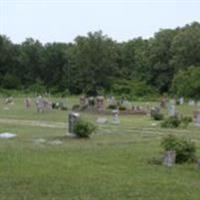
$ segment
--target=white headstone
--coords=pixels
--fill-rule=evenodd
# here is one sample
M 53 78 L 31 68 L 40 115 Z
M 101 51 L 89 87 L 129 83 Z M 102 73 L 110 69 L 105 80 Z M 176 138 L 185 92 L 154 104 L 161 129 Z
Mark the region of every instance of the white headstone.
M 120 124 L 119 113 L 119 111 L 117 110 L 113 110 L 112 114 L 113 112 L 113 118 L 112 123 L 115 124 Z
M 184 97 L 180 97 L 179 101 L 181 106 L 182 105 L 184 104 Z
M 16 136 L 16 134 L 10 133 L 4 132 L 6 133 L 1 133 L 0 135 L 0 139 L 9 139 L 17 137 Z

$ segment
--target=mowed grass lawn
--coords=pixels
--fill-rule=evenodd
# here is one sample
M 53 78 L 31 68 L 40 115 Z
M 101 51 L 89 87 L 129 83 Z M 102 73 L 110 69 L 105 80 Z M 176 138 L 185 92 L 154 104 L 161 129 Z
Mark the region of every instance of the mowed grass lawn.
M 67 128 L 67 117 L 68 113 L 65 111 L 53 111 L 49 113 L 37 113 L 35 107 L 28 111 L 24 109 L 23 99 L 15 99 L 15 104 L 7 111 L 1 98 L 0 118 L 5 120 L 0 122 L 0 132 L 7 132 L 16 133 L 17 137 L 13 139 L 0 139 L 0 200 L 108 200 L 129 199 L 144 200 L 200 200 L 200 171 L 195 164 L 176 165 L 170 169 L 160 165 L 148 164 L 153 157 L 162 157 L 163 151 L 160 145 L 162 138 L 169 133 L 192 139 L 196 143 L 197 149 L 197 155 L 200 159 L 200 129 L 193 124 L 186 129 L 161 129 L 157 121 L 157 126 L 152 126 L 153 121 L 147 116 L 120 116 L 121 121 L 120 125 L 113 125 L 110 123 L 98 127 L 97 133 L 93 135 L 90 139 L 77 139 L 66 137 L 67 129 L 63 126 L 50 128 L 31 125 L 26 124 L 22 125 L 24 120 L 45 122 L 51 124 L 66 123 Z M 185 114 L 191 115 L 194 108 L 185 105 L 177 108 Z M 95 122 L 98 116 L 96 115 L 82 114 L 83 117 Z M 74 97 L 67 100 L 70 106 L 74 103 L 79 102 Z M 56 140 L 62 141 L 62 144 L 51 144 L 49 143 Z M 39 139 L 45 139 L 44 143 L 35 142 Z M 13 122 L 8 120 L 14 120 L 12 119 L 21 121 L 21 123 Z M 111 116 L 107 117 L 111 120 Z

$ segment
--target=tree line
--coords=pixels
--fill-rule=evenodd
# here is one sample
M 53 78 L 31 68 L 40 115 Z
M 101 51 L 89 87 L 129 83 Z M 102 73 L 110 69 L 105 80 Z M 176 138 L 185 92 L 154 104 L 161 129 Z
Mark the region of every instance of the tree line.
M 126 42 L 117 42 L 100 31 L 91 33 L 86 36 L 79 36 L 71 43 L 58 43 L 58 42 L 42 44 L 40 41 L 29 38 L 20 44 L 15 44 L 6 36 L 0 34 L 0 87 L 6 89 L 38 91 L 45 90 L 53 93 L 60 92 L 74 94 L 80 94 L 82 93 L 96 95 L 94 94 L 109 93 L 124 94 L 142 96 L 152 94 L 162 94 L 168 92 L 180 95 L 192 97 L 200 97 L 200 23 L 194 22 L 183 27 L 178 27 L 174 29 L 162 29 L 155 33 L 153 37 L 146 39 L 140 37 L 132 39 Z

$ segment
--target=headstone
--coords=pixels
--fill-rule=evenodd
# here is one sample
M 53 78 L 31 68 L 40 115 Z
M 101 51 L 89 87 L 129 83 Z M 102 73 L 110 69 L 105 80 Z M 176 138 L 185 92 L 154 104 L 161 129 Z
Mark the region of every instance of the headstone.
M 27 109 L 31 108 L 32 102 L 31 104 L 31 99 L 30 98 L 26 98 L 25 101 L 25 105 L 26 109 Z
M 151 113 L 151 111 L 150 104 L 148 103 L 145 104 L 147 114 Z
M 195 122 L 196 122 L 199 127 L 200 125 L 200 108 L 199 110 L 195 110 L 193 113 L 193 117 Z
M 5 104 L 13 104 L 14 100 L 13 101 L 13 97 L 10 97 L 5 99 Z
M 90 108 L 93 108 L 95 105 L 95 101 L 94 97 L 89 97 L 88 100 L 88 104 Z
M 115 124 L 120 124 L 119 113 L 119 111 L 118 110 L 114 110 L 112 111 L 113 115 L 113 118 L 112 123 Z
M 98 118 L 96 122 L 99 124 L 106 124 L 108 122 L 107 118 Z
M 80 114 L 75 112 L 71 112 L 70 114 L 69 112 L 69 117 L 68 121 L 69 125 L 68 127 L 69 133 L 76 134 L 74 132 L 74 128 L 76 124 L 80 119 Z
M 200 110 L 197 114 L 197 118 L 196 121 L 198 126 L 200 126 Z
M 117 101 L 116 101 L 115 97 L 111 96 L 107 99 L 107 102 L 108 106 L 113 105 L 117 105 Z
M 40 113 L 45 111 L 49 111 L 52 110 L 52 102 L 49 101 L 44 99 L 40 96 L 36 99 L 36 102 L 37 112 L 41 112 Z
M 16 134 L 5 132 L 6 133 L 1 133 L 0 135 L 0 139 L 9 139 L 17 137 L 16 136 Z
M 200 170 L 200 158 L 197 162 L 197 166 Z
M 98 96 L 96 99 L 96 107 L 99 112 L 100 110 L 100 112 L 105 110 L 105 100 L 103 96 Z
M 179 100 L 179 104 L 182 105 L 184 104 L 184 97 L 180 97 Z
M 163 96 L 161 100 L 160 106 L 162 107 L 160 108 L 166 108 L 168 101 L 168 100 L 167 96 Z
M 169 116 L 173 117 L 176 116 L 176 108 L 174 104 L 169 104 L 168 108 L 168 112 Z
M 189 106 L 195 106 L 195 101 L 191 99 L 190 99 L 188 103 Z
M 172 167 L 175 163 L 176 159 L 176 152 L 174 151 L 166 151 L 164 156 L 163 165 L 168 167 Z
M 87 104 L 87 98 L 85 96 L 81 96 L 80 99 L 80 106 L 83 107 Z

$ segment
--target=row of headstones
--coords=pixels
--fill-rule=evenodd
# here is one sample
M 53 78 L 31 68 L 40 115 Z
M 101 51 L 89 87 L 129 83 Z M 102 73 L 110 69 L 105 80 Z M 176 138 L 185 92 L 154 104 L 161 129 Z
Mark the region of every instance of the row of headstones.
M 40 96 L 38 96 L 35 102 L 36 108 L 37 108 L 37 112 L 41 112 L 39 113 L 52 110 L 52 102 L 43 98 Z M 32 104 L 32 102 L 30 98 L 26 98 L 24 102 L 25 103 L 25 107 L 28 109 L 31 108 Z
M 168 109 L 167 107 L 168 111 L 168 115 L 171 117 L 174 117 L 179 115 L 179 113 L 176 108 L 176 105 L 173 103 L 169 104 L 168 105 Z M 199 110 L 195 110 L 193 113 L 193 116 L 194 120 L 197 124 L 198 125 L 200 126 L 200 109 L 197 109 Z M 161 112 L 161 108 L 159 107 L 156 107 L 152 108 L 150 113 L 152 117 L 155 113 L 159 113 Z
M 118 103 L 126 108 L 128 110 L 140 111 L 145 110 L 140 106 L 133 106 L 132 103 L 125 99 L 122 99 L 118 102 L 117 103 L 116 99 L 112 96 L 107 99 L 106 99 L 102 96 L 97 96 L 96 98 L 92 97 L 86 98 L 88 97 L 82 96 L 80 98 L 80 107 L 83 108 L 96 108 L 97 111 L 105 111 L 106 107 L 106 103 L 109 107 L 111 105 L 115 105 L 117 108 Z M 147 106 L 146 110 L 148 110 L 149 106 L 147 104 L 146 108 Z
M 169 100 L 165 95 L 161 100 L 160 105 L 162 108 L 166 108 L 169 103 L 172 104 L 177 105 L 181 105 L 185 104 L 185 100 L 184 97 L 176 98 Z M 192 99 L 189 99 L 188 101 L 188 105 L 191 106 L 196 106 L 200 107 L 200 101 L 196 101 Z
M 85 108 L 89 107 L 87 108 L 92 108 L 97 107 L 95 108 L 99 111 L 104 111 L 105 109 L 105 100 L 103 96 L 97 96 L 96 98 L 92 97 L 86 98 L 88 97 L 82 96 L 80 98 L 80 106 L 81 108 L 85 107 Z

